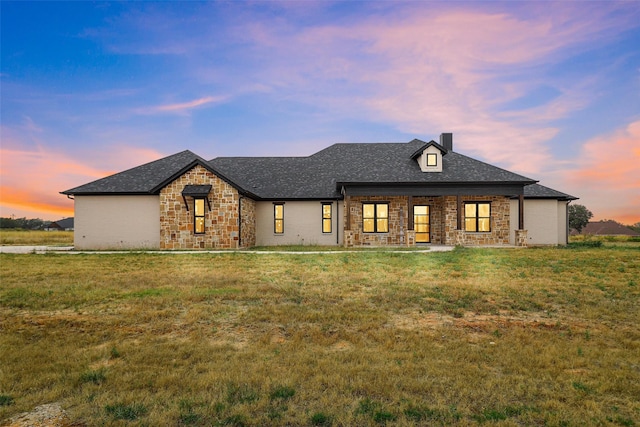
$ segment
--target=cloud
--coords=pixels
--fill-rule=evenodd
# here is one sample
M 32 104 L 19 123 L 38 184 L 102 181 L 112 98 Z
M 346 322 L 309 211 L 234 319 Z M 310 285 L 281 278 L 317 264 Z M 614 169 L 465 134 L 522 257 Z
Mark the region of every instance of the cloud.
M 600 44 L 633 25 L 629 18 L 615 16 L 615 7 L 586 7 L 587 11 L 582 10 L 584 5 L 546 4 L 544 12 L 529 3 L 510 8 L 484 7 L 450 8 L 430 3 L 428 7 L 415 3 L 403 8 L 384 10 L 345 24 L 319 24 L 303 27 L 281 18 L 276 25 L 263 19 L 257 19 L 239 28 L 237 36 L 253 46 L 243 53 L 255 52 L 252 65 L 231 78 L 230 87 L 241 87 L 237 79 L 259 83 L 274 89 L 270 98 L 290 99 L 331 112 L 335 116 L 391 124 L 401 131 L 413 134 L 430 136 L 445 131 L 456 132 L 456 147 L 470 154 L 524 173 L 539 173 L 553 161 L 548 143 L 559 131 L 556 121 L 590 104 L 596 96 L 597 73 L 571 79 L 554 76 L 549 67 L 592 47 L 596 38 Z M 544 84 L 553 88 L 559 96 L 533 108 L 506 111 L 504 107 Z M 214 69 L 205 64 L 199 75 L 215 75 Z M 523 152 L 531 153 L 526 159 Z
M 570 190 L 582 199 L 577 202 L 583 204 L 593 212 L 595 219 L 609 219 L 614 218 L 628 224 L 640 222 L 640 175 L 639 171 L 640 159 L 640 120 L 631 123 L 625 128 L 608 135 L 601 135 L 586 142 L 574 162 L 575 167 L 559 173 Z
M 39 217 L 47 219 L 57 219 L 61 216 L 69 216 L 73 214 L 73 202 L 59 192 L 109 175 L 115 172 L 91 166 L 92 161 L 74 158 L 50 148 L 38 147 L 31 149 L 25 147 L 17 149 L 5 148 L 3 140 L 3 146 L 0 150 L 0 215 L 5 217 L 20 211 L 22 216 Z M 112 157 L 112 166 L 122 165 L 133 166 L 162 157 L 158 152 L 142 148 L 114 146 L 106 153 L 92 153 L 95 158 Z M 7 146 L 16 145 L 11 144 L 9 140 Z
M 216 96 L 218 97 L 208 96 L 185 102 L 179 103 L 157 105 L 157 106 L 144 107 L 136 109 L 135 112 L 138 114 L 148 115 L 153 114 L 164 113 L 185 114 L 190 110 L 213 103 L 221 103 L 227 100 L 228 96 Z

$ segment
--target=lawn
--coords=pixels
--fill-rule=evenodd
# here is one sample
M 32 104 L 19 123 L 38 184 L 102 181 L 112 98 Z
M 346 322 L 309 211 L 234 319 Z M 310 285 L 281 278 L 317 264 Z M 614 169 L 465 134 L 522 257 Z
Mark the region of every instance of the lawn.
M 0 229 L 0 245 L 35 245 L 58 246 L 73 246 L 73 231 L 50 231 L 34 230 L 12 229 Z
M 77 425 L 258 425 L 640 425 L 640 250 L 632 247 L 577 248 L 569 249 L 457 249 L 451 252 L 280 254 L 256 253 L 200 254 L 94 254 L 0 255 L 0 421 L 45 403 L 60 402 Z

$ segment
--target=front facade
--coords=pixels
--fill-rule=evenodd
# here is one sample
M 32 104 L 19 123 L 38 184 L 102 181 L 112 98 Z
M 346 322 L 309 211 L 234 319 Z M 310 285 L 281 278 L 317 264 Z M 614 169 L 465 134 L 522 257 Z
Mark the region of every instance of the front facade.
M 217 158 L 209 161 L 186 151 L 62 192 L 75 200 L 75 245 L 77 249 L 228 249 L 284 245 L 408 246 L 428 244 L 461 245 L 558 245 L 567 242 L 566 206 L 574 197 L 539 185 L 533 180 L 453 152 L 452 134 L 442 134 L 440 143 L 415 140 L 405 143 L 365 144 L 336 144 L 308 157 Z

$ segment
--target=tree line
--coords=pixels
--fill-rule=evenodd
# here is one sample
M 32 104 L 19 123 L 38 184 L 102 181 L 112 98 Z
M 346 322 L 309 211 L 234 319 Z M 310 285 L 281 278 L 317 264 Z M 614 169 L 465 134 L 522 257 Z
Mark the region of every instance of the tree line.
M 0 217 L 0 229 L 16 229 L 37 230 L 41 230 L 48 226 L 52 221 L 43 220 L 39 218 L 31 219 L 27 219 L 26 217 L 20 218 L 16 218 Z

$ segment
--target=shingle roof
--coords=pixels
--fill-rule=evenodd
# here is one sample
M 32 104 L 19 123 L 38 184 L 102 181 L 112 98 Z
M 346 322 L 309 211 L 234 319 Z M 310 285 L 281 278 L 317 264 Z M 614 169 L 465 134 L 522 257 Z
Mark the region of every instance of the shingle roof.
M 336 183 L 366 183 L 373 184 L 398 183 L 504 183 L 531 184 L 536 181 L 449 150 L 443 157 L 443 172 L 427 173 L 421 171 L 419 165 L 412 157 L 417 151 L 430 144 L 437 144 L 432 141 L 428 143 L 416 139 L 408 143 L 379 143 L 335 144 L 308 157 L 264 157 L 260 158 L 228 157 L 212 159 L 209 163 L 239 185 L 260 197 L 268 199 L 315 198 L 334 198 L 340 196 Z
M 577 200 L 578 198 L 538 184 L 532 184 L 524 187 L 524 197 L 527 198 L 551 199 L 564 200 Z
M 69 217 L 51 223 L 48 227 L 56 226 L 62 229 L 67 229 L 74 228 L 74 217 Z
M 337 183 L 380 185 L 393 183 L 408 184 L 510 184 L 525 185 L 525 193 L 532 197 L 571 198 L 573 197 L 539 185 L 533 185 L 536 181 L 449 150 L 443 150 L 443 172 L 423 173 L 416 160 L 412 159 L 416 152 L 436 143 L 414 139 L 408 143 L 375 143 L 335 144 L 307 157 L 222 157 L 207 161 L 188 150 L 61 192 L 65 194 L 157 194 L 161 188 L 196 164 L 202 165 L 232 184 L 241 191 L 258 199 L 330 199 L 342 197 Z
M 169 180 L 190 164 L 197 162 L 207 164 L 205 160 L 188 150 L 186 150 L 170 156 L 94 181 L 62 192 L 62 194 L 154 194 L 163 183 Z
M 580 234 L 587 235 L 585 234 L 600 235 L 617 235 L 640 236 L 640 234 L 629 228 L 612 220 L 605 220 L 601 221 L 589 222 L 582 230 Z

